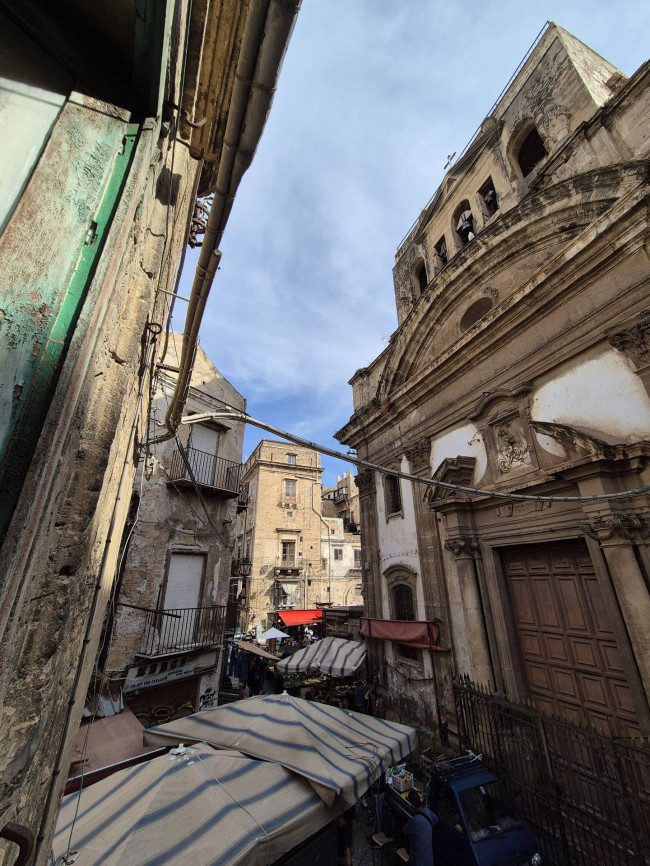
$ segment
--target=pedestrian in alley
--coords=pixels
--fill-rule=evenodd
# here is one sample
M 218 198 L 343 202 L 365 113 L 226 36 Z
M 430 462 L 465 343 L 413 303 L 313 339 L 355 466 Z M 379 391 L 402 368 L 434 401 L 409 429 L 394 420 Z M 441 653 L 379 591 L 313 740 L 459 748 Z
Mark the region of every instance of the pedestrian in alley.
M 408 800 L 412 807 L 416 810 L 416 814 L 403 826 L 403 833 L 409 838 L 409 863 L 413 866 L 434 866 L 433 849 L 433 828 L 438 821 L 437 817 L 429 808 L 424 806 L 421 795 L 414 788 L 409 791 Z

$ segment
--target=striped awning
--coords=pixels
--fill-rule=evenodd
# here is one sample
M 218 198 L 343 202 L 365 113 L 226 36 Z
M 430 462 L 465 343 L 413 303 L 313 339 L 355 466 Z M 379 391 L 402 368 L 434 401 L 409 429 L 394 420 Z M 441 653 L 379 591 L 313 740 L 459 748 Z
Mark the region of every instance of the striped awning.
M 277 763 L 308 779 L 321 798 L 330 806 L 339 795 L 343 808 L 354 805 L 380 775 L 392 765 L 404 760 L 417 747 L 417 732 L 414 728 L 290 696 L 285 693 L 281 695 L 264 695 L 221 706 L 145 730 L 143 739 L 147 745 L 164 745 L 204 741 L 218 747 L 239 750 L 250 756 Z
M 82 791 L 65 797 L 60 811 L 53 846 L 55 861 L 69 850 L 79 851 L 78 863 L 87 866 L 118 864 L 122 866 L 165 866 L 169 864 L 200 866 L 266 866 L 328 824 L 340 810 L 327 807 L 306 781 L 277 764 L 253 760 L 236 751 L 217 751 L 204 744 L 190 746 L 184 755 L 166 755 L 117 773 Z M 78 803 L 79 809 L 69 846 L 70 832 Z
M 352 676 L 364 662 L 366 655 L 366 648 L 364 643 L 335 637 L 326 637 L 294 653 L 276 664 L 276 669 L 282 673 L 301 673 L 311 671 L 331 676 Z

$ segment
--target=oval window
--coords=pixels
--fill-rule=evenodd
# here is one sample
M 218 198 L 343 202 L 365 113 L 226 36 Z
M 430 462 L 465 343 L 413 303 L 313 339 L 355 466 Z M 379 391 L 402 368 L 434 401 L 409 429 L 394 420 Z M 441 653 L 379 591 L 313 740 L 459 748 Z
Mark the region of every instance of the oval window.
M 460 324 L 460 329 L 463 334 L 467 330 L 474 324 L 486 315 L 491 309 L 493 304 L 490 298 L 484 297 L 476 301 L 466 310 L 461 319 Z

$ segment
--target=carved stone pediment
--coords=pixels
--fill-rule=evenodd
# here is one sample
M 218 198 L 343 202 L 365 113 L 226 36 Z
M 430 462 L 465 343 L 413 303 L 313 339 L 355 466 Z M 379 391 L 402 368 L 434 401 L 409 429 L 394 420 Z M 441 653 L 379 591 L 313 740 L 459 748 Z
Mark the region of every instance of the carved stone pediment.
M 473 457 L 459 455 L 455 458 L 443 460 L 432 476 L 432 481 L 441 481 L 446 483 L 471 487 L 477 460 Z M 467 498 L 468 494 L 432 485 L 427 494 L 427 499 L 430 507 L 435 508 L 442 504 L 455 500 L 462 500 Z
M 529 394 L 532 389 L 532 383 L 524 382 L 512 389 L 500 389 L 484 393 L 469 416 L 476 424 L 485 445 L 488 463 L 485 474 L 481 480 L 481 485 L 507 486 L 512 478 L 520 479 L 522 475 L 539 472 L 540 466 L 535 446 L 535 440 L 530 424 Z
M 591 456 L 600 458 L 615 459 L 615 452 L 612 444 L 590 432 L 566 425 L 545 422 L 531 421 L 531 425 L 536 432 L 550 437 L 565 449 L 568 460 L 575 460 L 585 456 Z

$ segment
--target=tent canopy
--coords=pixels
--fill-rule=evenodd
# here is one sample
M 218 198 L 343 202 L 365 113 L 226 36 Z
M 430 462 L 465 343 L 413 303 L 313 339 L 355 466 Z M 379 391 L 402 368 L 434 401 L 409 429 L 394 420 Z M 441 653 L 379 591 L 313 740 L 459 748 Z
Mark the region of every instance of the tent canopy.
M 415 728 L 284 695 L 264 695 L 221 706 L 145 730 L 144 738 L 147 745 L 164 745 L 203 741 L 222 748 L 237 749 L 250 756 L 276 762 L 309 780 L 316 791 L 329 806 L 339 794 L 343 809 L 354 805 L 371 785 L 388 767 L 401 761 L 417 747 L 417 733 Z
M 270 659 L 277 661 L 278 657 L 250 642 L 235 639 L 234 644 L 241 649 L 264 658 Z
M 264 641 L 275 639 L 281 639 L 289 637 L 288 633 L 283 632 L 275 627 L 272 627 L 262 634 L 261 634 L 259 640 Z
M 323 616 L 323 610 L 284 610 L 278 611 L 278 614 L 286 626 L 296 626 L 316 623 L 321 621 Z
M 218 751 L 199 743 L 180 755 L 169 754 L 117 773 L 82 791 L 70 848 L 80 852 L 79 863 L 85 866 L 114 863 L 124 866 L 165 866 L 169 864 L 200 866 L 266 866 L 328 824 L 338 814 L 339 808 L 329 809 L 306 781 L 276 764 L 253 760 L 236 751 Z M 53 845 L 55 860 L 66 853 L 79 793 L 63 798 Z
M 335 637 L 326 637 L 295 653 L 277 663 L 276 669 L 282 673 L 300 673 L 310 671 L 318 671 L 323 674 L 331 676 L 352 676 L 362 664 L 366 656 L 366 648 L 364 644 L 359 642 Z

